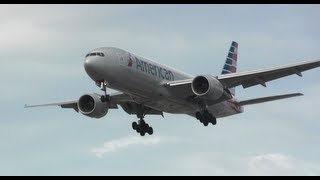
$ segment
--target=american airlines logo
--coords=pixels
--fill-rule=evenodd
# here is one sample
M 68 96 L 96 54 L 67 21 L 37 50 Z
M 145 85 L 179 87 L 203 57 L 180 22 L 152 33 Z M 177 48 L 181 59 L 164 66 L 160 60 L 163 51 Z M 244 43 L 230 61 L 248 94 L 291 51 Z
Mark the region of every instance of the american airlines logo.
M 128 61 L 128 66 L 131 67 L 132 67 L 133 63 L 132 57 L 130 55 Z

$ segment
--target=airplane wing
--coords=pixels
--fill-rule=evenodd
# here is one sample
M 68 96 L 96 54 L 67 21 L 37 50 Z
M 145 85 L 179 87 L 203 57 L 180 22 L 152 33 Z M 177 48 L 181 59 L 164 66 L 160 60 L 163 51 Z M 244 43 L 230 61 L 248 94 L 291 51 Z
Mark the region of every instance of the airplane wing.
M 25 104 L 24 108 L 40 107 L 51 106 L 60 106 L 62 108 L 72 108 L 77 112 L 79 112 L 77 105 L 77 102 L 79 101 L 66 101 L 62 102 L 52 103 L 45 104 L 29 105 Z
M 220 75 L 216 78 L 223 84 L 225 88 L 230 88 L 235 87 L 241 85 L 246 88 L 257 85 L 261 85 L 266 87 L 266 82 L 281 78 L 289 75 L 296 74 L 302 76 L 301 72 L 315 68 L 320 66 L 320 60 L 316 60 L 312 61 L 305 61 L 297 63 L 269 68 L 257 70 L 226 74 Z M 169 90 L 171 92 L 181 97 L 188 97 L 193 95 L 191 88 L 191 84 L 193 79 L 187 79 L 185 80 L 180 80 L 176 81 L 168 82 L 164 84 Z
M 110 96 L 109 109 L 118 109 L 118 105 L 120 105 L 123 109 L 123 110 L 129 114 L 137 114 L 138 110 L 137 110 L 139 105 L 136 103 L 130 95 L 119 92 L 118 92 L 108 95 Z M 28 108 L 35 107 L 54 106 L 59 106 L 63 108 L 72 108 L 77 112 L 79 112 L 78 105 L 78 100 L 73 100 L 75 101 L 68 101 L 53 103 L 45 104 L 31 105 L 27 105 L 27 104 L 23 107 Z M 158 115 L 162 115 L 163 117 L 163 112 L 144 106 L 143 106 L 145 113 L 145 114 Z
M 123 102 L 133 102 L 132 98 L 128 95 L 120 92 L 118 92 L 110 94 L 110 101 L 109 108 L 112 109 L 118 109 L 117 104 L 119 104 Z M 74 100 L 72 101 L 68 101 L 53 103 L 43 104 L 31 105 L 27 105 L 27 104 L 23 107 L 28 108 L 36 107 L 51 106 L 59 106 L 62 108 L 72 108 L 76 110 L 78 113 L 78 108 L 77 106 L 78 100 Z
M 272 101 L 288 98 L 299 96 L 301 96 L 304 94 L 300 93 L 295 93 L 291 94 L 288 94 L 273 96 L 266 97 L 253 99 L 242 101 L 238 102 L 237 105 L 240 106 L 250 105 L 255 104 L 267 102 Z
M 74 107 L 72 106 L 77 104 L 77 101 L 65 101 L 63 102 L 51 103 L 45 104 L 29 105 L 25 104 L 24 108 L 40 107 L 45 106 L 61 106 L 63 108 L 72 108 Z
M 302 76 L 301 72 L 315 68 L 320 66 L 320 60 L 316 60 L 312 61 L 305 61 L 297 63 L 286 65 L 270 68 L 250 71 L 235 73 L 226 74 L 220 75 L 219 74 L 218 79 L 226 88 L 230 88 L 235 87 L 241 85 L 245 88 L 251 87 L 259 84 L 266 87 L 266 82 L 281 78 L 287 76 L 294 74 L 296 74 L 300 76 Z

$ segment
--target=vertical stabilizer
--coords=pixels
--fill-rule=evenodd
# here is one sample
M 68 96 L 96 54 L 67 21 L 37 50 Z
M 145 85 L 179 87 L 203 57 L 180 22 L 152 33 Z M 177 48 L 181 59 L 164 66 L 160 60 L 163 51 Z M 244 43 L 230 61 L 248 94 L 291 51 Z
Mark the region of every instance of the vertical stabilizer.
M 232 41 L 231 46 L 228 53 L 225 64 L 224 65 L 223 69 L 221 74 L 226 74 L 233 73 L 237 72 L 237 65 L 238 47 L 238 43 L 234 41 Z M 235 88 L 229 88 L 230 91 L 233 96 L 235 96 Z

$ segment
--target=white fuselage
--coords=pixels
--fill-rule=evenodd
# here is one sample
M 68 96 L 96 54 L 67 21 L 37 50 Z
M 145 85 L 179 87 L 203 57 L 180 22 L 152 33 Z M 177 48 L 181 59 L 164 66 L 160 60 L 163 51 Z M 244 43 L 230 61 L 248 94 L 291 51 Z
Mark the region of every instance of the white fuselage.
M 96 83 L 104 80 L 107 81 L 107 87 L 123 92 L 132 96 L 133 99 L 138 103 L 154 109 L 160 111 L 177 114 L 187 114 L 195 117 L 195 112 L 199 111 L 198 105 L 169 92 L 164 85 L 167 82 L 194 78 L 194 76 L 185 73 L 172 68 L 146 59 L 117 48 L 110 47 L 106 48 L 101 48 L 95 49 L 90 53 L 98 52 L 102 52 L 105 56 L 87 56 L 85 62 L 85 69 L 87 73 Z M 243 112 L 243 108 L 234 105 L 234 99 L 222 102 L 208 107 L 207 109 L 217 118 L 236 114 Z

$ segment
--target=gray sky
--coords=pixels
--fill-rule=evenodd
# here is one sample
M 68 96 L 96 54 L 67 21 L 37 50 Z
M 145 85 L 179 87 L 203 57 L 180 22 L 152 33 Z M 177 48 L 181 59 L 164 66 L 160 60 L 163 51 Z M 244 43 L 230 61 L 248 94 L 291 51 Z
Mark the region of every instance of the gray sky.
M 229 47 L 232 40 L 239 42 L 238 71 L 248 70 L 319 58 L 320 36 L 319 20 L 320 16 L 320 5 L 0 5 L 0 78 L 2 85 L 0 91 L 1 114 L 0 137 L 0 175 L 320 175 L 320 130 L 319 112 L 320 100 L 319 68 L 304 73 L 304 78 L 294 76 L 268 83 L 268 89 L 258 86 L 247 89 L 237 88 L 237 95 L 240 100 L 270 95 L 297 92 L 302 92 L 306 96 L 246 107 L 245 113 L 235 116 L 219 119 L 217 125 L 205 127 L 190 116 L 165 114 L 165 118 L 154 116 L 146 117 L 147 122 L 153 126 L 155 132 L 153 136 L 140 137 L 131 127 L 131 122 L 136 120 L 135 116 L 127 115 L 122 109 L 112 110 L 102 119 L 96 120 L 84 116 L 73 111 L 54 107 L 23 109 L 24 103 L 42 103 L 77 99 L 85 93 L 100 92 L 84 71 L 83 62 L 85 54 L 92 49 L 103 46 L 112 46 L 121 48 L 138 55 L 179 69 L 195 75 L 220 73 Z

